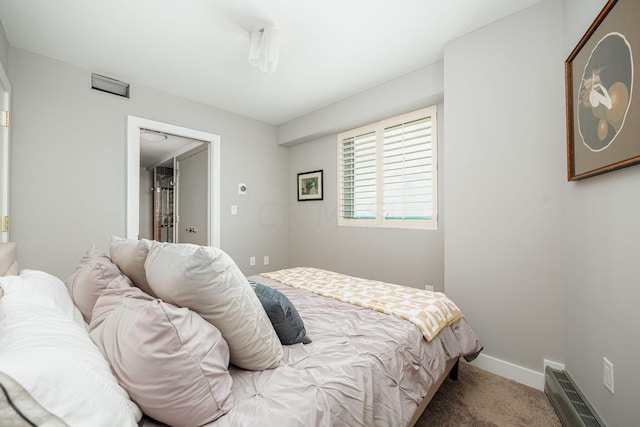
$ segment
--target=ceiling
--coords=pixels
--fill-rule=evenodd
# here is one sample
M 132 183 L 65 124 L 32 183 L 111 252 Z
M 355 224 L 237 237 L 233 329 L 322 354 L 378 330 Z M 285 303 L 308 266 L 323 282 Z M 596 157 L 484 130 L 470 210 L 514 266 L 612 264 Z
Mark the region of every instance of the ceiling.
M 532 5 L 539 0 L 182 0 L 0 0 L 0 16 L 10 45 L 80 66 L 93 72 L 132 83 L 131 96 L 135 97 L 135 85 L 143 85 L 259 120 L 278 125 L 442 58 L 444 45 L 449 41 L 505 16 Z M 273 25 L 280 29 L 280 62 L 275 73 L 264 73 L 248 64 L 249 32 Z

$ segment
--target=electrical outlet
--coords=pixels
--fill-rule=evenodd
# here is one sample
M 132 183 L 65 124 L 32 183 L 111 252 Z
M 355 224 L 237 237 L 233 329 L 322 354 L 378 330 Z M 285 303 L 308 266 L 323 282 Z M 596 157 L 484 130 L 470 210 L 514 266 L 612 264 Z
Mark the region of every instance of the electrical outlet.
M 424 287 L 425 289 L 425 290 L 433 292 L 434 290 L 433 286 L 427 284 L 426 283 Z
M 237 205 L 232 205 L 231 208 L 231 215 L 237 215 L 238 211 L 237 209 Z
M 251 256 L 253 257 L 250 257 L 250 266 L 255 266 L 256 264 L 256 260 L 255 256 Z
M 263 261 L 265 262 L 263 262 L 265 266 L 268 265 L 269 265 L 269 256 L 264 256 L 264 260 Z
M 603 383 L 606 388 L 614 395 L 614 373 L 613 364 L 605 357 L 603 357 Z
M 238 186 L 238 191 L 239 195 L 246 195 L 247 193 L 247 185 L 243 183 L 239 183 Z

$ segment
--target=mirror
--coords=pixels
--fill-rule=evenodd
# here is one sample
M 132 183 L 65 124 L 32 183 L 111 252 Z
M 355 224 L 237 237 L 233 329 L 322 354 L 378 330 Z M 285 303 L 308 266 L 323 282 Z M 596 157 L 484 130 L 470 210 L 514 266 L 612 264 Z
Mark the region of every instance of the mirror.
M 190 243 L 220 247 L 220 137 L 217 135 L 128 115 L 127 146 L 127 237 L 135 239 L 142 238 L 183 243 Z

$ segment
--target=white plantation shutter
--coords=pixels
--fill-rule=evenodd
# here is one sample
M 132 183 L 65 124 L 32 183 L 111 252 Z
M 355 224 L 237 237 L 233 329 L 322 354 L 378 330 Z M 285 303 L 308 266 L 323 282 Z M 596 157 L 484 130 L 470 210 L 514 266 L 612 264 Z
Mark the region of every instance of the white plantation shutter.
M 437 229 L 437 163 L 436 106 L 424 109 L 342 133 L 338 137 L 338 225 Z
M 376 219 L 376 136 L 374 131 L 364 134 L 347 138 L 342 141 L 341 148 L 341 184 L 339 189 L 340 195 L 340 217 L 347 219 Z
M 383 208 L 385 220 L 427 220 L 432 218 L 432 184 L 433 180 L 432 167 L 432 153 L 431 116 L 385 128 L 383 138 Z

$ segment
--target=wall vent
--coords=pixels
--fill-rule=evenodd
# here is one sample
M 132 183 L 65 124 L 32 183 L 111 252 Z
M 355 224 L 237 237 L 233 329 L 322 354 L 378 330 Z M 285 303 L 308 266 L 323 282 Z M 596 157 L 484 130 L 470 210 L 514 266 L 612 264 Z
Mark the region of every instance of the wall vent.
M 91 85 L 92 89 L 93 89 L 127 98 L 131 97 L 130 96 L 130 87 L 129 83 L 124 82 L 104 76 L 92 73 L 91 78 Z
M 544 390 L 561 422 L 564 427 L 605 427 L 604 423 L 600 420 L 587 401 L 566 372 L 554 369 L 547 365 L 545 372 L 545 385 Z

